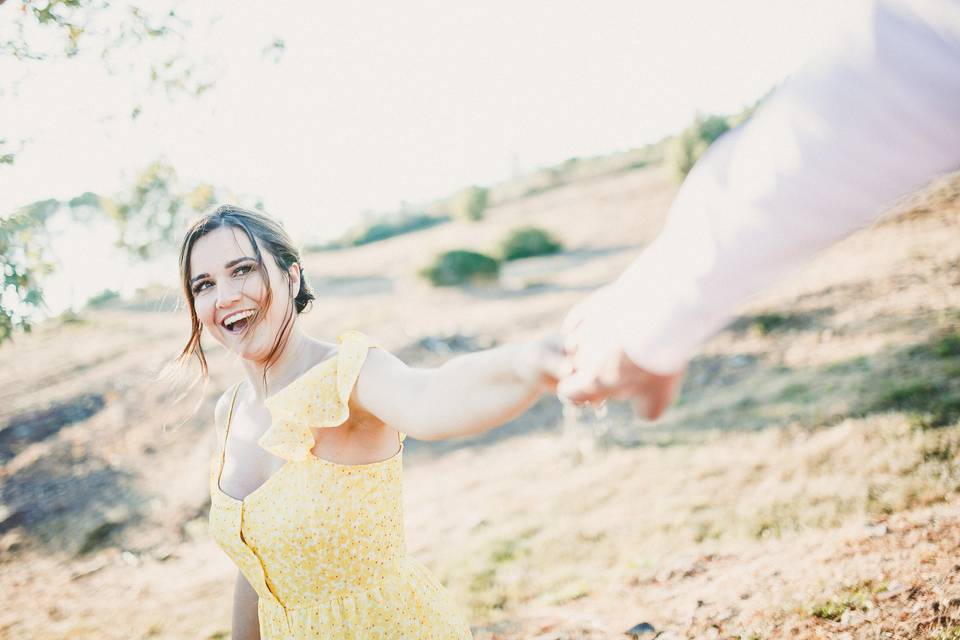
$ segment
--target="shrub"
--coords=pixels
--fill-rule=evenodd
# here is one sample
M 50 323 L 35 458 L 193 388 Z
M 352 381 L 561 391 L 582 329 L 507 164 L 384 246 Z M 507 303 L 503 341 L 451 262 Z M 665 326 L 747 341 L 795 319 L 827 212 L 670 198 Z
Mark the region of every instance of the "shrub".
M 304 252 L 315 252 L 336 250 L 363 245 L 380 241 L 396 236 L 421 230 L 449 221 L 449 216 L 435 216 L 422 213 L 403 213 L 378 217 L 360 224 L 347 231 L 341 238 L 324 243 L 311 243 L 304 246 Z
M 922 380 L 905 380 L 901 378 L 897 386 L 889 387 L 875 399 L 869 409 L 876 411 L 900 411 L 910 414 L 909 420 L 912 425 L 921 429 L 933 429 L 950 425 L 960 419 L 960 393 L 951 389 L 948 383 L 938 380 L 934 381 Z
M 499 262 L 495 259 L 484 254 L 465 250 L 452 250 L 441 254 L 436 257 L 431 265 L 420 271 L 420 275 L 428 280 L 435 286 L 455 286 L 475 281 L 486 281 L 495 280 L 499 274 Z
M 945 358 L 960 356 L 960 331 L 956 331 L 942 335 L 934 340 L 933 347 L 934 352 L 938 357 Z
M 692 124 L 685 129 L 675 140 L 671 153 L 671 160 L 678 179 L 682 181 L 710 145 L 724 133 L 730 129 L 727 119 L 719 116 L 705 116 L 698 115 Z
M 108 306 L 111 301 L 118 299 L 120 295 L 118 291 L 109 289 L 104 289 L 99 293 L 91 297 L 87 302 L 87 306 L 94 308 L 100 308 L 106 306 Z
M 380 219 L 349 233 L 343 242 L 349 246 L 358 246 L 371 243 L 434 226 L 448 220 L 448 218 L 423 214 L 407 214 L 394 218 L 388 218 Z
M 809 609 L 809 614 L 820 619 L 840 621 L 846 611 L 864 611 L 869 609 L 876 594 L 887 590 L 886 583 L 875 584 L 871 581 L 866 581 L 843 589 L 833 597 L 817 604 Z
M 482 219 L 488 203 L 488 189 L 476 186 L 472 186 L 463 190 L 454 196 L 450 205 L 452 215 L 459 219 L 474 221 Z
M 500 244 L 500 253 L 502 260 L 507 261 L 536 256 L 553 254 L 562 250 L 562 243 L 545 229 L 529 226 L 516 228 L 510 231 Z

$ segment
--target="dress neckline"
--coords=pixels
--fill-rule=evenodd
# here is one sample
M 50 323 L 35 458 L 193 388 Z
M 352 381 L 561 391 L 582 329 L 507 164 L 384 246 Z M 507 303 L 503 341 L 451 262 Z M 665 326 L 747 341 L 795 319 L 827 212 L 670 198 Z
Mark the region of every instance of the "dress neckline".
M 256 494 L 260 492 L 288 467 L 295 462 L 314 462 L 343 470 L 375 467 L 393 462 L 401 457 L 405 446 L 401 438 L 397 452 L 388 458 L 368 463 L 350 464 L 339 463 L 317 456 L 309 450 L 307 461 L 298 461 L 288 460 L 261 484 L 243 498 L 237 498 L 225 492 L 220 485 L 220 481 L 225 463 L 225 455 L 234 408 L 239 389 L 242 384 L 242 380 L 236 387 L 232 396 L 225 433 L 224 441 L 221 449 L 220 460 L 214 482 L 215 488 L 220 495 L 232 502 L 243 506 Z M 286 386 L 281 392 L 305 376 L 306 372 Z M 310 370 L 335 358 L 336 353 L 332 358 L 328 358 L 315 365 Z
M 337 346 L 332 354 L 309 367 L 303 372 L 279 390 L 274 392 L 270 395 L 263 398 L 264 403 L 272 400 L 306 379 L 316 369 L 332 361 L 336 361 L 341 351 L 341 347 Z M 238 390 L 243 383 L 242 379 L 238 386 Z

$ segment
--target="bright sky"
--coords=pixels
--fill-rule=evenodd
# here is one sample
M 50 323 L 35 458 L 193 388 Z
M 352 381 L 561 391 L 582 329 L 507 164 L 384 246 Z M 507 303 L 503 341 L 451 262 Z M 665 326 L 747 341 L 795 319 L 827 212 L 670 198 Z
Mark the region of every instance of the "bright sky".
M 142 167 L 162 156 L 185 180 L 209 182 L 264 199 L 267 211 L 283 219 L 300 241 L 336 236 L 364 210 L 394 211 L 401 201 L 418 202 L 445 195 L 469 183 L 488 184 L 545 164 L 639 146 L 683 128 L 698 111 L 732 113 L 758 98 L 817 50 L 826 32 L 842 23 L 837 2 L 765 0 L 639 2 L 635 0 L 582 2 L 490 0 L 480 3 L 421 1 L 326 3 L 288 0 L 260 3 L 212 0 L 190 6 L 198 14 L 191 46 L 195 55 L 210 56 L 223 71 L 217 86 L 198 100 L 165 98 L 140 92 L 129 74 L 109 75 L 95 57 L 27 67 L 0 60 L 0 79 L 16 79 L 16 93 L 5 90 L 0 107 L 5 137 L 30 140 L 11 168 L 0 169 L 0 214 L 40 198 L 69 198 L 87 190 L 108 194 L 122 190 Z M 277 64 L 264 58 L 260 51 L 278 36 L 286 42 L 286 53 Z M 140 100 L 144 114 L 134 122 L 128 112 Z M 18 5 L 0 6 L 0 21 Z

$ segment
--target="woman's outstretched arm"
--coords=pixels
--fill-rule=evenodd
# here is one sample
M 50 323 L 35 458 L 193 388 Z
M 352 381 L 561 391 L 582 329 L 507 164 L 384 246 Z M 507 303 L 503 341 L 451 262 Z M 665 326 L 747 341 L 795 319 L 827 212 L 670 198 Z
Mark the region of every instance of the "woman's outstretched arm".
M 559 339 L 552 336 L 455 357 L 438 368 L 422 369 L 409 367 L 393 355 L 380 349 L 370 350 L 354 391 L 357 404 L 397 430 L 421 440 L 439 440 L 475 434 L 503 424 L 528 409 L 544 392 L 555 388 L 557 379 L 563 374 L 564 359 Z

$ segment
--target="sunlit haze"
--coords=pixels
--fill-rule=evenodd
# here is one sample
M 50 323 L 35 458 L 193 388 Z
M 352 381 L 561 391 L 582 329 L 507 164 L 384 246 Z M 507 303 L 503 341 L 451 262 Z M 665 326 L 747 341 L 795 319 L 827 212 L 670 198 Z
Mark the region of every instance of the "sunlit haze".
M 95 55 L 62 62 L 25 65 L 8 59 L 0 63 L 5 85 L 0 113 L 9 139 L 28 141 L 12 167 L 0 170 L 3 213 L 43 198 L 69 198 L 87 190 L 109 195 L 122 190 L 143 167 L 159 157 L 173 165 L 184 180 L 207 182 L 261 198 L 269 212 L 283 219 L 300 241 L 325 239 L 338 235 L 365 210 L 392 211 L 403 201 L 415 203 L 446 195 L 467 184 L 489 184 L 542 165 L 639 146 L 681 129 L 699 112 L 731 113 L 754 101 L 817 50 L 825 32 L 841 23 L 836 3 L 754 0 L 731 2 L 610 2 L 588 3 L 527 2 L 257 3 L 209 2 L 194 8 L 190 55 L 209 58 L 220 71 L 217 86 L 200 97 L 169 100 L 157 91 L 139 94 L 130 73 L 109 74 Z M 277 37 L 286 43 L 279 61 L 261 52 Z M 130 108 L 142 104 L 142 116 L 130 119 Z M 2 6 L 0 19 L 16 7 Z M 77 259 L 63 254 L 64 265 Z

